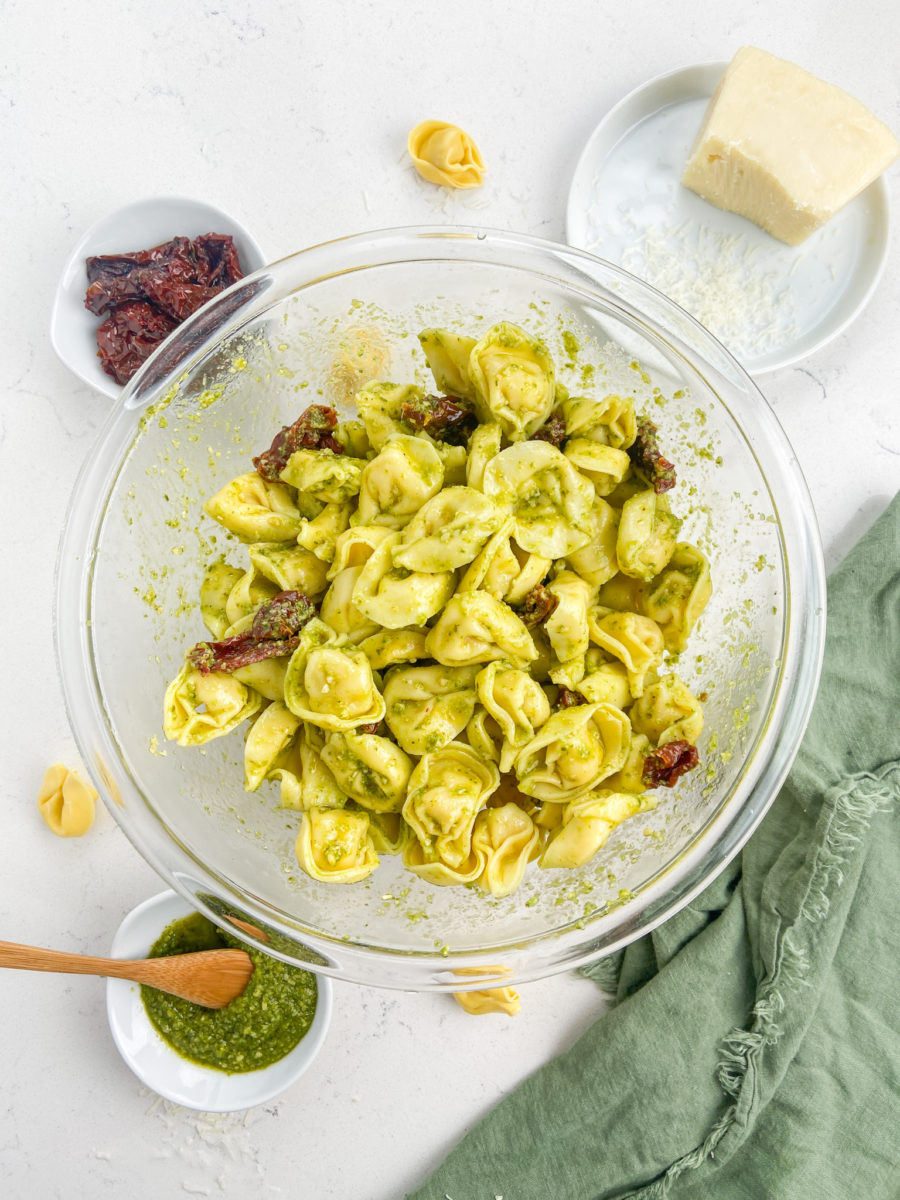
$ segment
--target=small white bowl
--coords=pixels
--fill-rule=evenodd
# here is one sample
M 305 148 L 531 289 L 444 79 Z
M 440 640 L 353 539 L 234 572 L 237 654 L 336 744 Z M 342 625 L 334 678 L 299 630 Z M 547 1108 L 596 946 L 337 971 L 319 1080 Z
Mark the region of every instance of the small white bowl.
M 65 365 L 90 386 L 111 397 L 118 397 L 123 387 L 103 371 L 97 356 L 96 331 L 102 320 L 84 307 L 87 285 L 85 259 L 94 255 L 124 253 L 146 249 L 178 236 L 194 237 L 210 232 L 230 234 L 233 238 L 244 273 L 248 275 L 267 264 L 259 246 L 242 224 L 220 209 L 205 203 L 182 197 L 160 196 L 142 199 L 117 210 L 96 222 L 81 238 L 68 258 L 56 290 L 50 322 L 50 338 L 54 349 Z
M 311 1027 L 295 1048 L 278 1061 L 258 1071 L 229 1074 L 194 1063 L 178 1055 L 153 1027 L 142 1001 L 140 985 L 112 978 L 107 981 L 107 1010 L 110 1028 L 117 1047 L 128 1066 L 154 1092 L 184 1107 L 211 1112 L 239 1111 L 267 1101 L 281 1093 L 306 1071 L 324 1042 L 332 1012 L 332 983 L 328 977 L 317 975 L 318 1001 Z M 152 945 L 169 924 L 196 911 L 173 891 L 162 892 L 139 905 L 124 919 L 112 942 L 111 957 L 125 959 L 146 957 Z

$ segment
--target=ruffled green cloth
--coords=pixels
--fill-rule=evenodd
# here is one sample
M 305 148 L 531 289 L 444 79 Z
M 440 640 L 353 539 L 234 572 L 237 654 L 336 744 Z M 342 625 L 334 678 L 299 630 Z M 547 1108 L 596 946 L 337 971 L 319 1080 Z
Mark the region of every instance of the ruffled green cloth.
M 876 1200 L 900 1197 L 900 639 L 900 495 L 830 579 L 826 654 L 822 681 L 810 725 L 787 783 L 739 858 L 698 899 L 652 934 L 588 972 L 615 989 L 619 1003 L 563 1055 L 535 1073 L 474 1128 L 410 1200 L 589 1200 L 630 1197 L 708 1200 Z

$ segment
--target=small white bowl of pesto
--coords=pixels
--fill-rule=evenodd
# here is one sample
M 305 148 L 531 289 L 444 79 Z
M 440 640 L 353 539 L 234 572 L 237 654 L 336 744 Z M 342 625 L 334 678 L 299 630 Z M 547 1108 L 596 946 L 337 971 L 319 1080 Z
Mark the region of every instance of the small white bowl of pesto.
M 112 943 L 111 956 L 128 959 L 232 945 L 248 950 L 254 961 L 254 972 L 243 994 L 218 1012 L 125 980 L 107 980 L 107 1012 L 113 1039 L 127 1065 L 152 1091 L 184 1107 L 211 1112 L 239 1111 L 270 1100 L 294 1083 L 309 1067 L 325 1039 L 333 1008 L 331 979 L 288 965 L 233 938 L 169 890 L 145 901 L 125 917 Z

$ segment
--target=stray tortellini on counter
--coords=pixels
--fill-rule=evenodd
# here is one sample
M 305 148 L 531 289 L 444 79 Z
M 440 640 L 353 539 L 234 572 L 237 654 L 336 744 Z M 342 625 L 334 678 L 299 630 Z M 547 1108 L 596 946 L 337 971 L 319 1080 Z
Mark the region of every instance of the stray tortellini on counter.
M 408 135 L 407 148 L 416 170 L 422 178 L 437 185 L 459 189 L 473 188 L 482 185 L 485 172 L 483 161 L 477 146 L 469 135 L 456 125 L 434 120 L 425 120 L 414 127 Z
M 79 837 L 87 833 L 93 823 L 98 795 L 95 789 L 80 777 L 77 772 L 58 763 L 46 769 L 37 798 L 37 805 L 44 822 L 53 833 L 60 837 Z
M 251 461 L 258 470 L 239 475 L 206 501 L 205 511 L 240 542 L 207 566 L 200 585 L 201 637 L 166 690 L 162 729 L 181 746 L 201 746 L 244 725 L 244 787 L 259 804 L 271 788 L 296 831 L 295 854 L 302 870 L 317 882 L 364 883 L 386 853 L 428 886 L 465 886 L 505 903 L 536 861 L 543 867 L 585 870 L 619 824 L 654 807 L 654 788 L 671 786 L 698 762 L 704 707 L 689 686 L 672 672 L 712 594 L 711 567 L 702 549 L 682 539 L 675 468 L 661 452 L 656 424 L 636 410 L 633 396 L 607 392 L 574 395 L 570 342 L 560 377 L 547 344 L 528 329 L 488 313 L 467 330 L 424 328 L 392 361 L 421 356 L 407 383 L 378 378 L 392 360 L 373 316 L 371 354 L 361 325 L 322 351 L 332 374 L 320 381 L 319 394 L 355 404 L 355 415 L 314 403 L 292 424 L 273 416 L 274 442 Z
M 520 996 L 513 988 L 505 987 L 453 993 L 455 1000 L 463 1010 L 472 1015 L 484 1015 L 494 1013 L 501 1013 L 511 1016 L 517 1015 L 521 1008 Z

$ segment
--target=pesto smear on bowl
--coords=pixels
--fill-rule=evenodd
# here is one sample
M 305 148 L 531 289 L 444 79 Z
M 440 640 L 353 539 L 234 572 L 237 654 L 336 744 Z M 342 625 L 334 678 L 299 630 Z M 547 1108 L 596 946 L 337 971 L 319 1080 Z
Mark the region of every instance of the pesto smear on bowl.
M 199 912 L 171 923 L 152 946 L 149 958 L 223 948 L 246 949 L 255 967 L 245 991 L 223 1009 L 212 1010 L 146 986 L 141 987 L 142 1001 L 153 1025 L 168 1044 L 183 1058 L 231 1074 L 263 1069 L 287 1055 L 309 1031 L 316 1009 L 318 991 L 315 974 L 286 964 L 248 946 L 224 932 Z

